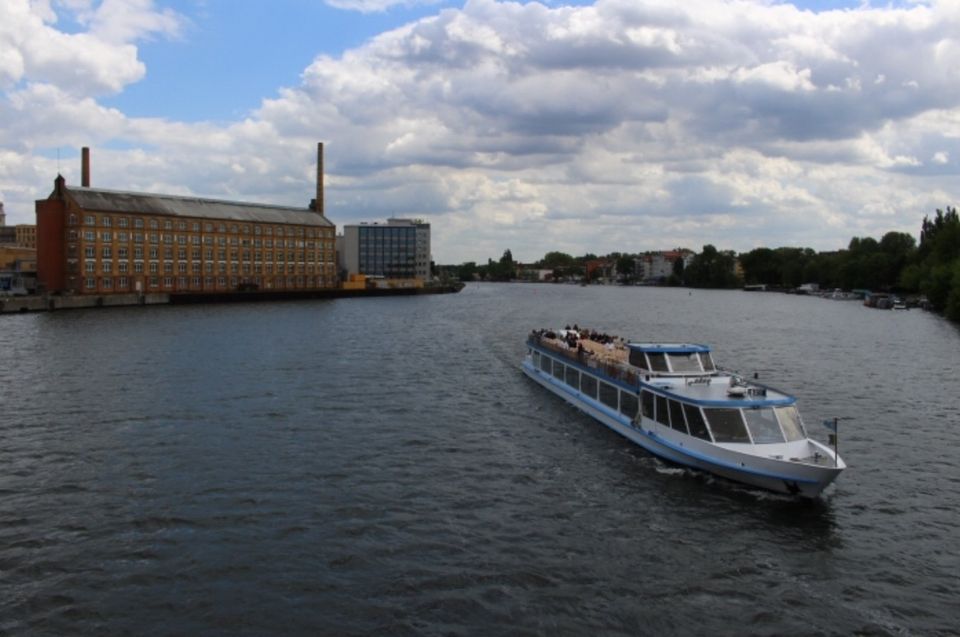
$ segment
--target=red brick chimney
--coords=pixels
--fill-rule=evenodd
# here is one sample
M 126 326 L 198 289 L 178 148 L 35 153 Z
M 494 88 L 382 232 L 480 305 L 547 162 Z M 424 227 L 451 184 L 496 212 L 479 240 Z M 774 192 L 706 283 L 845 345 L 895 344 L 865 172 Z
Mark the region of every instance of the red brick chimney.
M 81 187 L 90 188 L 90 153 L 88 147 L 83 147 L 81 154 Z
M 321 141 L 318 145 L 317 172 L 316 195 L 316 199 L 315 210 L 322 216 L 324 216 L 324 189 L 323 180 L 324 176 L 323 153 L 323 144 Z

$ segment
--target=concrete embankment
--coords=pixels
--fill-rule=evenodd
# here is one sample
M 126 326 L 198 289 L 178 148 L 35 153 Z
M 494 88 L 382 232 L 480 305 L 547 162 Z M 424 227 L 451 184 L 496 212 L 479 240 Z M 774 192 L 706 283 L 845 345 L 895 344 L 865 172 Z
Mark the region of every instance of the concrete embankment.
M 134 294 L 118 294 L 98 296 L 87 295 L 79 296 L 20 296 L 0 298 L 0 314 L 92 308 L 166 304 L 170 303 L 170 295 L 162 292 L 142 295 Z
M 254 302 L 264 302 L 292 300 L 356 298 L 387 296 L 406 296 L 428 294 L 456 293 L 462 289 L 462 284 L 416 288 L 396 288 L 338 289 L 307 291 L 253 291 L 218 293 L 182 293 L 176 294 L 158 293 L 142 295 L 132 294 L 65 296 L 24 296 L 0 298 L 0 314 L 94 308 L 118 307 L 142 305 Z

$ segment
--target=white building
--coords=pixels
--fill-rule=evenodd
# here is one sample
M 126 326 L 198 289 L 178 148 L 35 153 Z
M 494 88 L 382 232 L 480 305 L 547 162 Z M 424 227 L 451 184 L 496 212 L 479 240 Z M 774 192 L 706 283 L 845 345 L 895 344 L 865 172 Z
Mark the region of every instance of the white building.
M 684 249 L 647 253 L 637 258 L 636 271 L 637 278 L 643 281 L 667 280 L 674 271 L 675 263 L 678 259 L 683 259 L 685 267 L 689 265 L 695 255 L 691 251 Z

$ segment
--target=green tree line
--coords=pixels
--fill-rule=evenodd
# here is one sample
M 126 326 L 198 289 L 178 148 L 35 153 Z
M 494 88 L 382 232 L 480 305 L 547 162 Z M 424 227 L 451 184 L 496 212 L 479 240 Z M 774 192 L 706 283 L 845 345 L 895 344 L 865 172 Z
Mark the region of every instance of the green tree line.
M 805 283 L 817 283 L 823 288 L 861 289 L 925 295 L 934 309 L 945 313 L 951 320 L 960 321 L 960 219 L 955 208 L 948 207 L 945 211 L 938 209 L 932 219 L 924 216 L 918 245 L 911 235 L 899 232 L 887 232 L 879 241 L 871 237 L 853 237 L 846 250 L 817 253 L 808 248 L 758 248 L 739 256 L 745 284 L 762 284 L 790 289 Z
M 824 289 L 866 290 L 925 295 L 933 308 L 955 321 L 960 321 L 960 221 L 956 208 L 947 207 L 945 211 L 938 209 L 932 218 L 925 216 L 922 222 L 919 245 L 910 233 L 888 232 L 878 240 L 871 237 L 853 237 L 845 250 L 819 253 L 809 248 L 783 247 L 773 249 L 763 247 L 739 254 L 707 245 L 685 265 L 679 258 L 666 284 L 708 288 L 732 288 L 747 284 L 765 284 L 774 288 L 793 289 L 805 283 L 816 283 Z M 519 275 L 510 249 L 497 261 L 489 259 L 485 266 L 470 262 L 454 267 L 452 274 L 464 282 L 476 279 L 499 281 L 515 280 Z M 579 257 L 553 250 L 533 266 L 551 270 L 554 280 L 586 278 L 586 264 L 598 257 L 589 253 Z M 603 257 L 606 262 L 613 263 L 620 281 L 633 282 L 637 255 L 615 253 Z

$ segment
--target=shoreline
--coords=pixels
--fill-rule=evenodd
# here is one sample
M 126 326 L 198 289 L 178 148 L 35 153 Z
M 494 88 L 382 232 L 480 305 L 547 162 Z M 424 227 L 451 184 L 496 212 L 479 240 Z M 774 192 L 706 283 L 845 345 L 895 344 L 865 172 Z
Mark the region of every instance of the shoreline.
M 38 295 L 0 298 L 0 315 L 66 310 L 142 306 L 211 304 L 217 303 L 271 302 L 319 299 L 360 298 L 394 296 L 410 296 L 457 293 L 462 289 L 461 283 L 415 288 L 394 288 L 334 289 L 299 291 L 245 291 L 214 293 L 174 293 L 87 295 L 72 296 Z

